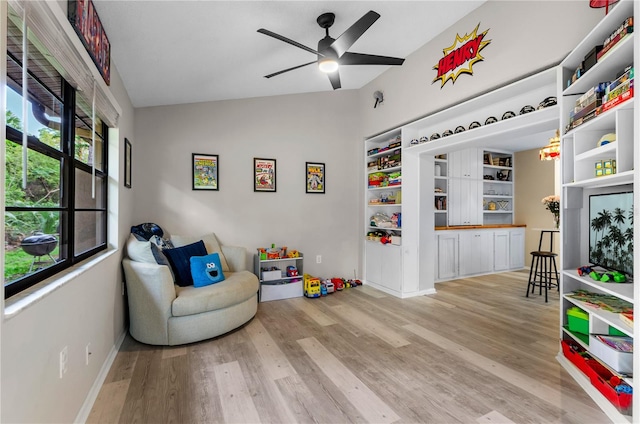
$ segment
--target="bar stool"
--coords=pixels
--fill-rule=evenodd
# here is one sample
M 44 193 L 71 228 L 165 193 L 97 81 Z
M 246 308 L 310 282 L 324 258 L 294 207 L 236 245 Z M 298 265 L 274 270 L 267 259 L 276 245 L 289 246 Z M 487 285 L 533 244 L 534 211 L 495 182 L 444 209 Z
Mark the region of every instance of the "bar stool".
M 559 279 L 556 262 L 557 253 L 553 253 L 553 245 L 554 233 L 559 232 L 559 229 L 540 229 L 540 236 L 538 250 L 531 252 L 532 258 L 526 296 L 528 297 L 530 288 L 533 295 L 536 285 L 539 286 L 539 293 L 541 296 L 543 285 L 545 290 L 545 302 L 548 302 L 548 290 L 554 286 L 559 290 Z M 543 240 L 545 234 L 549 234 L 549 250 L 542 250 Z
M 544 287 L 545 297 L 545 302 L 548 302 L 548 290 L 555 286 L 559 291 L 559 278 L 555 259 L 558 254 L 548 251 L 531 251 L 532 259 L 527 289 L 526 297 L 529 297 L 529 292 L 534 293 L 536 285 L 539 287 L 539 293 L 541 296 L 543 287 Z

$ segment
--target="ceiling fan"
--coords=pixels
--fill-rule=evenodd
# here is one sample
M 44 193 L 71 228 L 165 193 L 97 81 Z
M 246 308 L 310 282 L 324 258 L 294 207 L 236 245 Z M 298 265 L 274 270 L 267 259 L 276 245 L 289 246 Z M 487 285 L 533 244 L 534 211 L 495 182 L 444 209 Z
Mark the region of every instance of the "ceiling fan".
M 271 31 L 262 28 L 257 31 L 317 55 L 317 60 L 306 63 L 276 72 L 265 76 L 265 78 L 270 78 L 317 62 L 320 70 L 327 74 L 334 90 L 341 88 L 338 67 L 346 65 L 403 65 L 404 59 L 399 58 L 348 52 L 348 50 L 381 15 L 373 11 L 369 11 L 336 39 L 329 36 L 329 29 L 335 21 L 335 13 L 324 13 L 317 18 L 317 22 L 321 28 L 325 28 L 326 36 L 319 40 L 317 50 L 311 48 Z

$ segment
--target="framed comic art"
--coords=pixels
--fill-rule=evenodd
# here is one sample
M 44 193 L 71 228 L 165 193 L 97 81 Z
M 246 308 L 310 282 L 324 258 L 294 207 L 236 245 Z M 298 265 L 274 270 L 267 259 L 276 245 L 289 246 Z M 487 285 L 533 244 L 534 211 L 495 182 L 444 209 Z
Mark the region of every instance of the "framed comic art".
M 276 159 L 270 159 L 254 158 L 253 170 L 254 176 L 254 192 L 276 192 Z
M 306 162 L 305 168 L 306 188 L 306 193 L 316 193 L 325 194 L 325 163 L 310 162 Z
M 107 85 L 110 85 L 110 60 L 111 58 L 110 43 L 93 3 L 92 0 L 68 0 L 68 18 L 73 28 L 79 37 L 87 51 L 91 57 Z
M 218 155 L 201 154 L 193 153 L 192 156 L 192 190 L 211 190 L 215 191 L 219 190 L 219 160 Z

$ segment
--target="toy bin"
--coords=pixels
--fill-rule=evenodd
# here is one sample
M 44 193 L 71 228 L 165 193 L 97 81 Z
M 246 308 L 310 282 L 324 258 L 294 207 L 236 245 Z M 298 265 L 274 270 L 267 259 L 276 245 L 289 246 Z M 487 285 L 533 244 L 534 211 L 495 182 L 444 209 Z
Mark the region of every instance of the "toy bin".
M 275 270 L 265 271 L 262 271 L 262 280 L 265 281 L 269 281 L 278 280 L 282 278 L 282 271 L 279 269 Z
M 633 373 L 633 353 L 615 349 L 592 334 L 589 338 L 589 349 L 591 354 L 599 359 L 617 372 L 622 373 Z M 622 340 L 627 340 L 630 338 L 621 338 L 618 336 L 607 336 L 611 339 L 619 338 Z
M 564 356 L 586 375 L 591 379 L 592 368 L 588 366 L 587 358 L 588 360 L 588 355 L 582 347 L 573 342 L 565 340 L 562 340 L 561 344 Z
M 567 315 L 569 331 L 577 333 L 588 335 L 589 333 L 589 317 L 587 313 L 578 307 L 575 306 L 570 308 L 566 311 Z
M 617 376 L 616 376 L 604 366 L 594 359 L 590 359 L 587 363 L 591 369 L 589 373 L 591 384 L 601 393 L 623 414 L 628 414 L 631 412 L 632 394 L 622 392 L 621 394 L 616 390 L 613 382 L 616 380 L 620 381 Z

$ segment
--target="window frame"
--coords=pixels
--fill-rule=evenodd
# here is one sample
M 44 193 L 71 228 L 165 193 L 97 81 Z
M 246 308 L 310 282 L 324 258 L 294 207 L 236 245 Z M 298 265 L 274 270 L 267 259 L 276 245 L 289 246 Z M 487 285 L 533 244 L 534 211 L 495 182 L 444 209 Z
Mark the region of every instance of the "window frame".
M 108 248 L 108 148 L 108 125 L 101 119 L 102 129 L 96 129 L 96 138 L 101 133 L 101 144 L 102 170 L 95 168 L 95 175 L 100 183 L 96 185 L 96 193 L 100 189 L 103 200 L 102 205 L 94 208 L 76 208 L 75 191 L 76 183 L 75 179 L 76 169 L 92 174 L 92 166 L 75 158 L 76 91 L 61 75 L 62 91 L 62 99 L 52 93 L 46 85 L 39 81 L 52 95 L 62 102 L 62 110 L 60 136 L 61 140 L 61 149 L 59 150 L 47 145 L 34 136 L 27 136 L 27 148 L 60 161 L 61 170 L 60 177 L 61 193 L 59 207 L 21 207 L 5 205 L 5 212 L 26 212 L 52 211 L 60 213 L 60 224 L 59 243 L 61 260 L 39 271 L 28 274 L 10 283 L 4 282 L 4 297 L 7 299 L 102 251 Z M 94 212 L 103 214 L 105 219 L 95 221 L 99 227 L 102 241 L 86 251 L 75 254 L 75 240 L 76 216 L 77 212 Z M 6 142 L 14 142 L 22 146 L 22 131 L 6 125 Z M 27 70 L 31 78 L 38 79 L 33 73 Z M 99 156 L 94 152 L 94 158 Z M 21 66 L 20 61 L 15 61 Z

